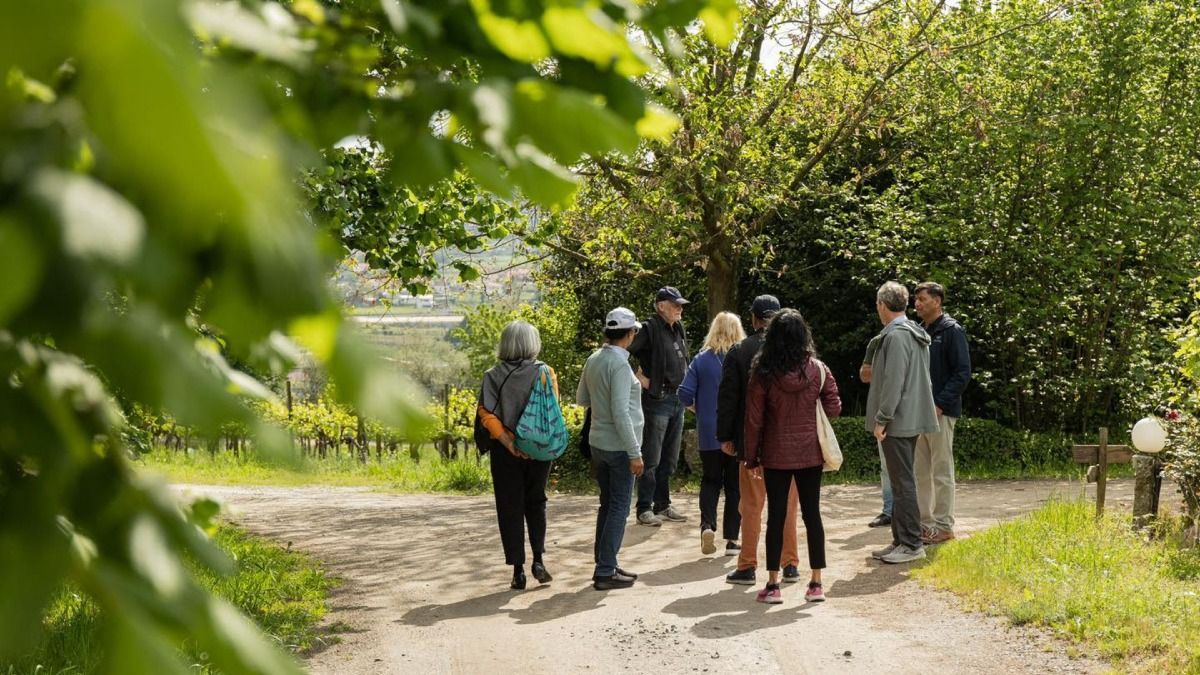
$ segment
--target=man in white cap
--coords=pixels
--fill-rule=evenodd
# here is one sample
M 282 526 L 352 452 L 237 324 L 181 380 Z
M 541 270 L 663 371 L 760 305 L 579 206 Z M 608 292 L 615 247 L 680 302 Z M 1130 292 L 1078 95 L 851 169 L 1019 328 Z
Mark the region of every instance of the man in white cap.
M 639 448 L 642 437 L 643 418 L 639 393 L 641 388 L 630 367 L 628 347 L 638 333 L 639 325 L 633 311 L 620 306 L 607 314 L 604 333 L 606 343 L 588 358 L 581 375 L 577 395 L 577 404 L 590 408 L 591 421 L 587 439 L 600 497 L 594 552 L 595 567 L 593 581 L 596 591 L 631 587 L 638 575 L 622 570 L 618 565 L 617 556 L 622 543 L 635 478 L 642 474 L 643 463 Z

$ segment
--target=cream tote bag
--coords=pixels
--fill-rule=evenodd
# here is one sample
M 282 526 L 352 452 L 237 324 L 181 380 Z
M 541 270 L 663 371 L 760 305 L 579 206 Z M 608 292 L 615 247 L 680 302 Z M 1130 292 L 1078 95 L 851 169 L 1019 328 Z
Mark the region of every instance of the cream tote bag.
M 814 359 L 819 368 L 821 375 L 818 396 L 815 407 L 818 438 L 824 461 L 823 472 L 831 472 L 839 470 L 843 462 L 843 456 L 832 425 L 823 408 L 820 393 L 824 388 L 827 367 L 821 361 Z

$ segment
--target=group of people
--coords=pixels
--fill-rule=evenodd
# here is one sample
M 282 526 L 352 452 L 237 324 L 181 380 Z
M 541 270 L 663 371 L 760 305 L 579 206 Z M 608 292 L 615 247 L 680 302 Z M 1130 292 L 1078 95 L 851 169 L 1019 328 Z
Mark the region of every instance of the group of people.
M 685 409 L 695 414 L 702 469 L 700 501 L 700 544 L 703 554 L 717 553 L 717 504 L 725 494 L 720 529 L 725 555 L 738 557 L 736 568 L 725 577 L 729 583 L 755 586 L 763 508 L 767 509 L 766 555 L 767 581 L 756 600 L 772 604 L 782 603 L 781 582 L 800 582 L 797 516 L 804 522 L 810 575 L 804 600 L 823 602 L 822 570 L 827 566 L 820 500 L 823 471 L 828 469 L 819 438 L 820 419 L 839 416 L 842 408 L 835 376 L 818 357 L 810 328 L 799 310 L 782 308 L 776 297 L 762 294 L 751 304 L 752 334 L 746 335 L 739 316 L 725 311 L 714 317 L 699 353 L 692 359 L 681 317 L 688 302 L 676 288 L 664 287 L 655 294 L 655 313 L 643 322 L 625 306 L 607 313 L 602 346 L 586 359 L 575 400 L 587 409 L 585 438 L 599 492 L 592 584 L 598 590 L 629 588 L 639 576 L 620 567 L 619 556 L 632 501 L 637 524 L 649 527 L 688 520 L 671 502 L 670 482 L 679 460 Z M 884 506 L 870 527 L 891 525 L 892 544 L 871 554 L 885 563 L 903 563 L 925 557 L 924 547 L 954 538 L 953 431 L 971 369 L 963 327 L 942 311 L 946 291 L 933 281 L 918 285 L 914 298 L 918 321 L 907 318 L 908 289 L 890 281 L 876 291 L 876 309 L 884 329 L 870 342 L 859 375 L 869 386 L 865 427 L 878 441 Z M 525 588 L 525 527 L 534 558 L 530 573 L 542 584 L 552 579 L 544 564 L 546 484 L 551 462 L 532 459 L 517 448 L 513 431 L 540 373 L 551 370 L 537 359 L 541 346 L 536 327 L 516 320 L 501 331 L 497 365 L 485 373 L 479 397 L 479 421 L 488 433 L 482 450 L 490 451 L 497 513 L 507 565 L 513 566 L 512 589 Z

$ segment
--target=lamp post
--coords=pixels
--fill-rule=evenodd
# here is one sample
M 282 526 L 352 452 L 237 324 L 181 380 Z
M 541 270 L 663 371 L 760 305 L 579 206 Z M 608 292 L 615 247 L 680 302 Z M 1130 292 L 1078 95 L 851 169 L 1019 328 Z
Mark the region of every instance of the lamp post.
M 1146 417 L 1136 422 L 1131 431 L 1131 442 L 1135 449 L 1145 456 L 1134 456 L 1133 461 L 1135 472 L 1135 491 L 1133 513 L 1135 528 L 1157 516 L 1161 486 L 1161 463 L 1157 456 L 1165 447 L 1168 435 L 1158 419 L 1153 417 Z

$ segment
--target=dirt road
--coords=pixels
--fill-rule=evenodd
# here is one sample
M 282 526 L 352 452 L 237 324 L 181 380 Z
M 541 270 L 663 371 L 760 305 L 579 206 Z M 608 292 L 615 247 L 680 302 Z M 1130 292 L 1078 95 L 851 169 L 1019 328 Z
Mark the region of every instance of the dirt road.
M 307 664 L 314 673 L 344 674 L 507 673 L 988 673 L 1103 672 L 1105 663 L 1066 656 L 1064 645 L 1032 630 L 1008 628 L 999 620 L 960 611 L 952 595 L 927 589 L 908 577 L 907 566 L 886 566 L 869 559 L 869 551 L 887 543 L 891 533 L 864 527 L 878 509 L 877 489 L 861 486 L 831 486 L 822 493 L 829 563 L 825 574 L 826 604 L 804 604 L 802 584 L 784 587 L 784 604 L 770 607 L 754 602 L 754 588 L 723 583 L 734 558 L 700 555 L 696 495 L 679 495 L 676 502 L 691 519 L 654 528 L 629 524 L 621 565 L 642 575 L 634 589 L 598 593 L 589 587 L 596 497 L 554 495 L 550 500 L 546 564 L 555 577 L 551 584 L 518 592 L 507 589 L 511 569 L 504 566 L 491 496 L 392 495 L 351 488 L 264 488 L 179 486 L 186 493 L 211 495 L 226 502 L 233 519 L 251 530 L 312 553 L 346 581 L 333 598 L 330 622 L 343 622 L 352 628 L 339 643 L 311 656 Z M 962 483 L 957 498 L 960 534 L 967 534 L 1034 508 L 1052 495 L 1079 496 L 1082 487 L 1068 481 Z M 1109 483 L 1109 502 L 1129 508 L 1130 481 Z

